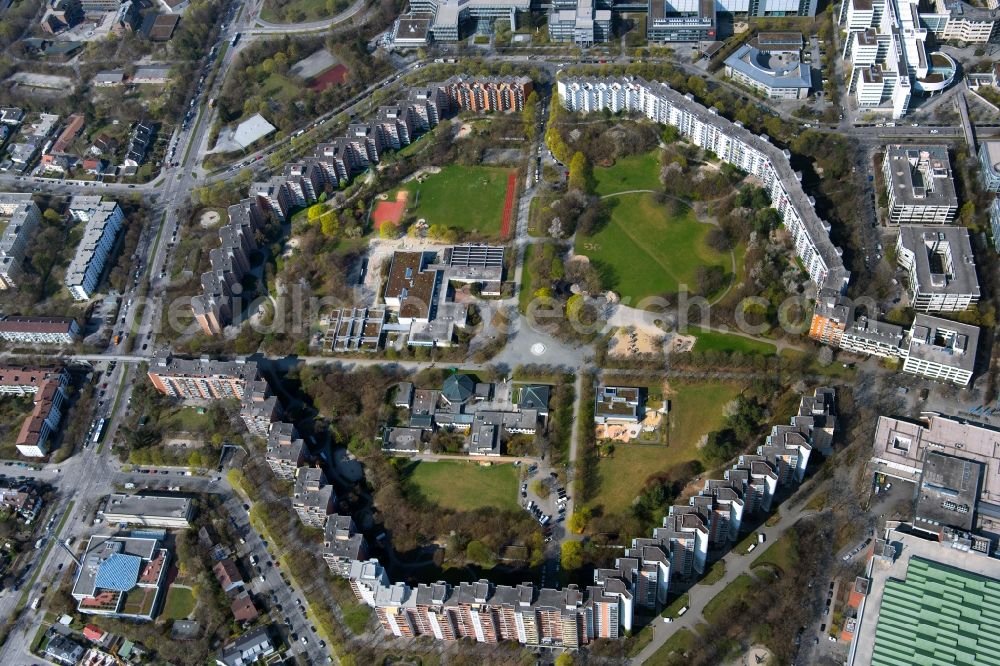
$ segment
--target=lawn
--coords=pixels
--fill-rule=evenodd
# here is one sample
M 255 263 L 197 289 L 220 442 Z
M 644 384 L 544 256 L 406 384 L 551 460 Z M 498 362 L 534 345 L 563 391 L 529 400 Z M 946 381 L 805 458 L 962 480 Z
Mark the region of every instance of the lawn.
M 534 288 L 534 280 L 529 271 L 529 268 L 534 250 L 534 246 L 529 244 L 525 246 L 525 252 L 522 273 L 522 277 L 519 294 L 519 312 L 525 314 L 532 297 L 532 291 Z
M 693 351 L 698 352 L 716 351 L 735 352 L 742 354 L 770 356 L 776 354 L 776 346 L 770 343 L 750 339 L 736 335 L 701 329 L 697 327 L 690 327 L 689 333 L 697 336 Z
M 739 394 L 740 390 L 736 385 L 708 382 L 695 382 L 676 385 L 670 401 L 666 445 L 616 444 L 614 454 L 610 457 L 601 459 L 598 465 L 600 488 L 593 504 L 602 505 L 606 513 L 619 513 L 627 510 L 641 489 L 645 478 L 689 461 L 702 459 L 696 445 L 702 436 L 721 427 L 724 417 L 723 410 L 726 404 Z
M 659 156 L 659 149 L 647 153 L 618 159 L 611 167 L 593 169 L 593 176 L 595 183 L 595 193 L 600 196 L 634 190 L 656 190 L 660 189 L 659 173 L 660 169 Z
M 404 473 L 407 481 L 415 486 L 424 497 L 442 507 L 461 511 L 492 507 L 504 510 L 516 511 L 520 509 L 518 502 L 518 475 L 515 467 L 510 464 L 494 465 L 487 467 L 470 462 L 422 462 L 418 461 L 407 466 Z
M 424 218 L 429 225 L 438 224 L 488 236 L 496 236 L 500 234 L 509 169 L 477 166 L 471 167 L 453 165 L 443 167 L 439 173 L 427 175 L 421 183 L 414 179 L 401 188 L 410 192 L 410 213 L 417 219 Z M 395 191 L 388 196 L 390 200 L 395 199 Z
M 703 613 L 706 620 L 712 624 L 716 624 L 730 613 L 732 606 L 747 595 L 754 586 L 754 579 L 749 575 L 744 574 L 737 578 L 706 604 Z
M 682 663 L 675 659 L 671 658 L 674 653 L 683 654 L 694 648 L 696 638 L 694 634 L 689 630 L 683 628 L 678 630 L 655 652 L 643 663 L 649 666 L 668 666 L 673 664 Z
M 346 0 L 336 0 L 332 2 L 328 0 L 283 0 L 279 2 L 275 0 L 265 0 L 260 16 L 263 20 L 276 23 L 299 23 L 319 20 L 334 16 L 347 8 L 350 3 Z
M 618 293 L 626 304 L 637 305 L 643 298 L 677 292 L 681 284 L 695 286 L 697 267 L 715 264 L 730 272 L 732 264 L 731 257 L 711 249 L 704 240 L 712 226 L 698 222 L 689 206 L 680 205 L 677 216 L 669 217 L 664 207 L 657 204 L 652 194 L 634 193 L 605 200 L 612 209 L 608 223 L 592 236 L 577 235 L 575 251 L 590 258 L 600 273 L 605 286 Z
M 676 619 L 681 608 L 683 608 L 689 605 L 689 595 L 685 593 L 676 598 L 673 602 L 666 607 L 661 614 L 661 616 Z
M 357 604 L 342 604 L 341 609 L 344 617 L 344 621 L 348 628 L 354 635 L 362 635 L 372 615 L 369 606 L 359 603 Z
M 719 560 L 711 565 L 706 573 L 701 580 L 700 579 L 697 584 L 710 585 L 717 583 L 725 576 L 726 570 L 725 560 Z
M 790 530 L 781 538 L 769 546 L 765 552 L 755 559 L 751 565 L 751 569 L 768 565 L 775 567 L 779 573 L 789 572 L 794 568 L 797 562 L 797 537 L 794 531 Z
M 191 589 L 174 585 L 169 588 L 164 604 L 162 614 L 165 619 L 179 620 L 188 618 L 194 610 L 196 601 Z
M 197 407 L 182 407 L 161 418 L 159 424 L 165 432 L 201 432 L 210 430 L 216 425 L 210 412 L 204 408 L 200 414 Z

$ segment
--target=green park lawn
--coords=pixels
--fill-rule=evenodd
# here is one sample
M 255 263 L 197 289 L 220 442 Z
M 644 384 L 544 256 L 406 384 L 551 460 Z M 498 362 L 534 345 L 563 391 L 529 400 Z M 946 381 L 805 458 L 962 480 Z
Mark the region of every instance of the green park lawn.
M 518 498 L 518 477 L 516 469 L 512 464 L 497 464 L 487 467 L 470 462 L 455 462 L 451 461 L 429 462 L 418 461 L 407 466 L 405 473 L 407 481 L 415 486 L 426 499 L 444 508 L 466 511 L 489 507 L 513 511 L 519 510 Z
M 750 575 L 744 574 L 737 577 L 718 594 L 706 604 L 702 614 L 709 623 L 714 624 L 727 616 L 732 606 L 749 593 L 755 583 Z
M 659 175 L 660 168 L 659 159 L 659 150 L 655 150 L 648 153 L 618 159 L 611 167 L 602 168 L 598 167 L 593 169 L 593 176 L 595 184 L 595 194 L 600 196 L 634 190 L 656 190 L 660 188 Z
M 741 392 L 736 385 L 707 382 L 694 382 L 674 385 L 675 395 L 671 398 L 666 437 L 667 445 L 616 444 L 612 457 L 602 458 L 598 464 L 599 492 L 593 503 L 603 506 L 605 513 L 620 513 L 626 511 L 640 491 L 646 478 L 692 460 L 701 460 L 697 444 L 702 436 L 721 427 L 724 419 L 723 408 Z
M 643 298 L 677 292 L 681 283 L 694 287 L 697 267 L 705 265 L 719 265 L 729 271 L 732 265 L 730 255 L 715 252 L 704 240 L 712 226 L 698 222 L 690 208 L 682 205 L 677 216 L 670 218 L 662 205 L 658 205 L 651 194 L 635 193 L 613 197 L 606 200 L 612 210 L 608 223 L 592 236 L 577 235 L 575 251 L 590 258 L 601 275 L 605 286 L 618 293 L 626 304 L 636 306 Z
M 679 657 L 674 655 L 682 655 L 695 647 L 696 635 L 689 630 L 683 628 L 678 630 L 655 652 L 644 663 L 648 666 L 670 666 L 674 664 L 683 663 L 683 661 L 678 661 Z
M 188 618 L 194 610 L 196 601 L 192 592 L 190 589 L 174 585 L 169 588 L 164 604 L 163 611 L 163 616 L 167 619 L 179 620 Z
M 215 425 L 212 414 L 207 410 L 200 414 L 197 407 L 183 407 L 172 411 L 161 418 L 159 424 L 165 432 L 201 432 L 211 430 Z
M 797 539 L 794 530 L 789 530 L 785 535 L 768 546 L 764 553 L 755 559 L 751 565 L 752 569 L 762 566 L 772 565 L 780 574 L 792 571 L 797 563 Z
M 718 351 L 769 356 L 776 354 L 776 346 L 766 342 L 749 339 L 741 336 L 691 327 L 689 333 L 695 335 L 697 339 L 694 346 L 693 351 L 697 352 Z
M 261 18 L 266 21 L 277 23 L 294 23 L 320 20 L 334 16 L 348 7 L 350 3 L 346 0 L 290 0 L 278 3 L 274 0 L 266 0 L 261 11 Z
M 471 167 L 454 165 L 443 167 L 439 173 L 427 175 L 423 182 L 412 180 L 401 188 L 410 192 L 409 213 L 417 219 L 424 218 L 429 225 L 438 224 L 488 236 L 498 236 L 501 228 L 509 169 L 477 166 Z M 388 199 L 395 200 L 394 191 Z

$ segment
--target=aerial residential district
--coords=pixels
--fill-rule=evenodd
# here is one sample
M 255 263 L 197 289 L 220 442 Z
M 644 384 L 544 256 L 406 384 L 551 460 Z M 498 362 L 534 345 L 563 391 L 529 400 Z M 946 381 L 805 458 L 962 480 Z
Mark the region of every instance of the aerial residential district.
M 342 664 L 346 666 L 615 666 L 1000 666 L 1000 352 L 995 345 L 1000 294 L 1000 6 L 986 0 L 0 0 L 0 664 L 15 666 Z

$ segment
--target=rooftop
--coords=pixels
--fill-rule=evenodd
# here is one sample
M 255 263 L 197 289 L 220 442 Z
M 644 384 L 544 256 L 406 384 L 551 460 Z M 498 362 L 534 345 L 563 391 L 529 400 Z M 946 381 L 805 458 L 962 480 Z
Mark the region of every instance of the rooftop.
M 749 45 L 744 44 L 725 60 L 725 65 L 733 70 L 741 73 L 770 88 L 810 88 L 812 84 L 810 67 L 796 58 L 792 59 L 770 54 L 766 51 L 759 50 Z
M 917 314 L 909 335 L 909 359 L 938 363 L 946 366 L 971 372 L 974 368 L 980 330 L 977 326 L 947 320 L 923 314 Z
M 945 544 L 894 531 L 888 536 L 899 554 L 894 560 L 872 563 L 872 580 L 856 635 L 852 655 L 852 664 L 879 666 L 958 664 L 998 664 L 996 646 L 1000 641 L 1000 617 L 994 611 L 1000 601 L 1000 562 L 972 551 L 957 549 Z
M 951 170 L 947 145 L 892 145 L 887 147 L 885 159 L 891 187 L 895 200 L 903 204 L 929 206 L 957 206 L 957 197 Z
M 190 498 L 177 496 L 112 493 L 108 498 L 105 513 L 113 516 L 155 518 L 185 519 L 189 517 L 192 507 Z
M 906 257 L 900 257 L 901 264 L 905 260 L 910 266 L 911 275 L 917 282 L 913 287 L 919 289 L 921 294 L 972 294 L 978 299 L 980 291 L 968 230 L 963 227 L 942 227 L 900 226 L 897 246 L 906 251 Z

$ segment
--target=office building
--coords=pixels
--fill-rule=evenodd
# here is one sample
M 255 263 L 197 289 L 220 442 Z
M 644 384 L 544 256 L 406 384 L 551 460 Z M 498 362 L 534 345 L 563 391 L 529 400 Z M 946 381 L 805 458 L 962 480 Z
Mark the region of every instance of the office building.
M 985 140 L 980 143 L 980 147 L 978 155 L 980 162 L 980 181 L 985 191 L 989 192 L 1000 193 L 1000 141 L 996 140 Z
M 989 207 L 989 215 L 994 247 L 1000 253 L 1000 197 L 996 197 L 991 203 Z
M 773 207 L 777 209 L 803 267 L 817 285 L 841 292 L 846 288 L 850 275 L 843 263 L 840 249 L 834 246 L 829 236 L 829 224 L 820 220 L 814 209 L 813 201 L 802 189 L 799 174 L 793 171 L 789 162 L 790 153 L 777 149 L 766 137 L 754 135 L 737 122 L 731 122 L 663 84 L 630 78 L 575 78 L 558 80 L 559 100 L 571 111 L 587 113 L 601 111 L 640 113 L 655 122 L 673 125 L 686 138 L 696 145 L 717 155 L 720 159 L 756 176 L 770 195 Z
M 193 511 L 191 499 L 187 497 L 149 494 L 149 495 L 114 493 L 109 495 L 105 504 L 103 515 L 108 524 L 125 524 L 164 528 L 185 529 L 189 527 Z
M 647 10 L 647 39 L 652 42 L 666 43 L 676 42 L 711 41 L 716 39 L 717 33 L 715 0 L 649 0 Z
M 848 33 L 844 41 L 843 58 L 852 65 L 848 92 L 854 95 L 859 108 L 885 113 L 895 119 L 906 116 L 914 94 L 936 95 L 952 84 L 958 67 L 952 58 L 943 52 L 930 53 L 927 49 L 929 31 L 920 13 L 918 0 L 847 0 L 842 7 L 840 21 Z
M 110 254 L 117 242 L 119 233 L 124 222 L 124 213 L 116 201 L 104 201 L 100 196 L 75 196 L 70 201 L 69 210 L 74 220 L 85 222 L 84 231 L 73 258 L 67 268 L 64 281 L 72 296 L 79 301 L 88 300 L 94 295 Z
M 54 344 L 65 345 L 74 343 L 80 336 L 80 329 L 75 319 L 67 317 L 48 317 L 8 316 L 0 320 L 0 338 L 6 341 L 23 344 Z
M 942 319 L 924 314 L 918 314 L 908 335 L 902 371 L 931 379 L 949 382 L 962 387 L 968 386 L 973 373 L 980 329 L 972 325 Z
M 757 92 L 769 99 L 807 99 L 812 84 L 810 66 L 800 61 L 797 54 L 775 53 L 744 44 L 725 60 L 725 74 L 736 82 Z
M 987 0 L 986 6 L 976 5 L 960 0 L 931 0 L 920 5 L 919 17 L 921 24 L 941 42 L 948 41 L 960 41 L 969 44 L 985 44 L 997 35 L 998 4 L 993 0 Z
M 953 221 L 958 208 L 958 201 L 951 170 L 947 145 L 891 145 L 887 147 L 883 163 L 883 174 L 887 191 L 889 220 L 891 224 L 947 224 Z
M 974 259 L 967 229 L 960 227 L 926 227 L 904 226 L 899 229 L 897 240 L 897 260 L 900 266 L 907 271 L 911 298 L 911 307 L 920 312 L 954 312 L 963 311 L 978 303 L 980 294 Z
M 571 42 L 581 47 L 588 47 L 608 40 L 611 32 L 612 15 L 610 9 L 598 8 L 595 0 L 558 0 L 552 3 L 548 19 L 549 40 L 556 42 Z
M 0 235 L 0 289 L 9 289 L 16 288 L 22 280 L 25 254 L 29 240 L 37 230 L 41 220 L 41 212 L 28 193 L 0 193 L 0 224 L 4 224 L 3 231 Z

